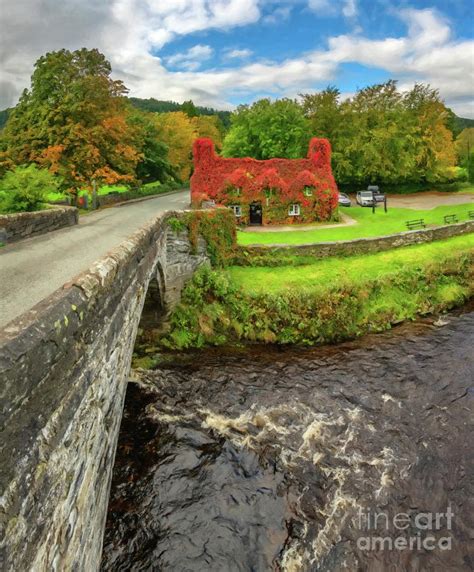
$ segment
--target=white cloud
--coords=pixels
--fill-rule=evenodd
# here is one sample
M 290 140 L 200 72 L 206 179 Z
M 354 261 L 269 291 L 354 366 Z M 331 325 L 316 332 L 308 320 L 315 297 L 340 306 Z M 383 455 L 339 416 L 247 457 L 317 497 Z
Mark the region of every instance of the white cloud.
M 198 44 L 183 53 L 178 53 L 166 58 L 166 62 L 168 66 L 175 67 L 191 71 L 197 70 L 201 65 L 202 62 L 209 59 L 213 54 L 213 50 L 210 46 Z
M 342 10 L 343 15 L 347 18 L 354 18 L 357 14 L 357 0 L 345 0 L 343 5 Z
M 316 13 L 320 16 L 333 17 L 342 14 L 346 18 L 351 19 L 357 17 L 357 0 L 308 0 L 308 8 Z
M 275 8 L 274 10 L 267 14 L 263 18 L 263 22 L 267 24 L 274 24 L 288 19 L 291 13 L 292 7 L 289 5 L 284 5 Z
M 308 2 L 308 6 L 313 12 L 333 11 L 334 4 L 329 0 L 309 0 Z
M 3 17 L 9 24 L 1 38 L 2 66 L 1 94 L 5 97 L 0 106 L 12 104 L 23 88 L 28 85 L 34 61 L 45 52 L 62 48 L 99 47 L 111 61 L 115 76 L 123 79 L 133 95 L 139 97 L 156 97 L 181 101 L 192 98 L 196 103 L 228 108 L 230 97 L 267 93 L 286 95 L 323 87 L 329 83 L 336 83 L 341 64 L 353 62 L 385 70 L 402 85 L 411 85 L 416 81 L 431 83 L 458 113 L 472 115 L 473 59 L 474 42 L 454 39 L 449 23 L 436 11 L 407 9 L 397 13 L 408 29 L 405 35 L 375 40 L 359 32 L 328 38 L 327 47 L 279 62 L 271 61 L 238 62 L 247 55 L 246 50 L 228 49 L 228 68 L 199 71 L 199 63 L 211 55 L 212 47 L 199 44 L 185 53 L 175 54 L 162 60 L 159 50 L 177 36 L 216 28 L 224 30 L 256 22 L 275 7 L 292 3 L 281 0 L 140 0 L 106 0 L 98 4 L 92 0 L 66 0 L 59 4 L 54 0 L 4 0 Z M 311 0 L 312 7 L 322 9 L 323 0 Z M 178 66 L 180 71 L 171 71 L 167 66 Z M 347 1 L 345 5 L 350 15 L 352 9 Z
M 224 57 L 227 59 L 244 59 L 249 57 L 253 54 L 252 50 L 248 49 L 229 49 L 231 50 L 226 50 L 224 53 Z

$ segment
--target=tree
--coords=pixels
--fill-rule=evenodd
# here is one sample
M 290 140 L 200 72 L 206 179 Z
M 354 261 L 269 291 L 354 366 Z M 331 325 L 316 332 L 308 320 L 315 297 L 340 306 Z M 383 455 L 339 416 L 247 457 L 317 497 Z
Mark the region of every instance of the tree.
M 474 127 L 466 128 L 457 136 L 455 145 L 459 164 L 463 167 L 467 169 L 468 177 L 469 181 L 474 181 Z
M 192 121 L 197 137 L 204 137 L 212 139 L 218 151 L 220 151 L 223 143 L 222 134 L 223 131 L 221 122 L 218 116 L 213 115 L 207 116 L 202 115 L 202 116 L 193 117 Z
M 135 147 L 140 151 L 140 159 L 136 168 L 136 175 L 138 179 L 144 182 L 150 182 L 154 181 L 165 182 L 175 177 L 176 173 L 168 158 L 168 147 L 160 138 L 159 130 L 153 113 L 142 112 L 137 109 L 132 108 L 129 110 L 128 121 L 134 128 L 136 135 Z
M 345 107 L 341 105 L 339 89 L 329 85 L 325 90 L 314 94 L 301 94 L 303 111 L 309 122 L 312 136 L 327 138 L 331 143 L 333 172 L 336 180 L 341 181 L 351 178 L 351 170 L 352 164 L 348 157 L 349 153 L 349 148 L 343 145 L 347 145 L 347 140 L 353 137 L 352 131 L 353 125 L 349 114 L 344 114 Z
M 16 166 L 13 170 L 7 172 L 0 183 L 0 212 L 12 212 L 33 211 L 40 210 L 47 199 L 48 192 L 57 191 L 61 181 L 46 169 L 39 169 L 35 164 Z
M 97 49 L 89 50 L 84 48 L 73 52 L 66 50 L 48 53 L 37 60 L 31 80 L 31 89 L 24 91 L 18 104 L 11 113 L 2 135 L 4 152 L 1 157 L 3 169 L 16 165 L 33 162 L 61 176 L 67 188 L 76 193 L 78 188 L 90 185 L 93 179 L 106 183 L 133 180 L 135 168 L 140 157 L 135 145 L 136 133 L 127 120 L 126 89 L 122 82 L 110 78 L 111 68 L 109 63 Z
M 184 101 L 182 105 L 180 110 L 188 115 L 188 117 L 192 118 L 196 117 L 200 114 L 199 113 L 197 109 L 192 100 L 187 100 L 189 101 Z
M 341 119 L 340 92 L 335 86 L 328 86 L 325 90 L 314 94 L 301 94 L 303 112 L 310 122 L 312 136 L 328 138 L 331 141 L 336 139 L 341 129 Z
M 329 138 L 332 148 L 333 171 L 338 183 L 359 185 L 377 182 L 391 184 L 410 182 L 434 182 L 446 180 L 452 175 L 455 158 L 451 132 L 448 127 L 452 118 L 448 109 L 440 99 L 437 91 L 421 84 L 415 85 L 413 89 L 405 93 L 398 91 L 396 81 L 391 80 L 381 84 L 373 85 L 358 91 L 352 98 L 341 101 L 339 91 L 331 86 L 319 93 L 302 95 L 302 107 L 311 125 L 313 135 Z
M 295 100 L 283 99 L 272 102 L 268 99 L 261 99 L 250 106 L 246 105 L 239 106 L 231 119 L 231 128 L 224 141 L 222 153 L 227 157 L 243 157 L 248 156 L 258 159 L 266 159 L 274 157 L 293 158 L 304 157 L 307 153 L 308 145 L 310 137 L 309 122 L 304 116 L 302 109 Z
M 448 109 L 440 99 L 438 91 L 422 84 L 415 84 L 412 90 L 404 94 L 403 102 L 405 110 L 404 122 L 407 135 L 410 136 L 410 146 L 415 162 L 411 179 L 432 182 L 444 181 L 448 179 L 456 163 L 455 149 L 452 134 L 448 127 L 450 118 Z
M 192 145 L 196 135 L 195 128 L 192 121 L 183 111 L 169 113 L 157 114 L 153 116 L 157 129 L 159 140 L 165 144 L 168 148 L 168 160 L 175 170 L 180 180 L 184 182 L 188 180 L 190 176 L 192 168 Z

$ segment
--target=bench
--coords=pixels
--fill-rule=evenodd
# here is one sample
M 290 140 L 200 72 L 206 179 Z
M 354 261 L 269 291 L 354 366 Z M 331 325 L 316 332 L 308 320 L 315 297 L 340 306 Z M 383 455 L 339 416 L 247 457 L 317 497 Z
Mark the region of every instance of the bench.
M 470 219 L 474 219 L 474 210 L 472 211 L 468 211 L 468 215 Z
M 406 225 L 409 230 L 424 228 L 426 228 L 426 223 L 425 225 L 424 219 L 414 219 L 412 220 L 406 221 Z
M 445 215 L 444 217 L 444 221 L 446 224 L 455 223 L 459 222 L 456 214 L 451 214 L 453 215 Z

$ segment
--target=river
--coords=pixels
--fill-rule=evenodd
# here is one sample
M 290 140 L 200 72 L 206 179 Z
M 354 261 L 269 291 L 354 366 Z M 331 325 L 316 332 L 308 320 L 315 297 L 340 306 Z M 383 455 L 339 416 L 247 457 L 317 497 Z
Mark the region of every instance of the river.
M 472 541 L 474 527 L 472 430 L 474 310 L 472 306 L 436 321 L 427 319 L 349 343 L 308 349 L 264 347 L 192 352 L 173 357 L 156 369 L 136 372 L 128 388 L 116 460 L 104 544 L 102 571 L 289 571 L 458 571 L 474 569 Z

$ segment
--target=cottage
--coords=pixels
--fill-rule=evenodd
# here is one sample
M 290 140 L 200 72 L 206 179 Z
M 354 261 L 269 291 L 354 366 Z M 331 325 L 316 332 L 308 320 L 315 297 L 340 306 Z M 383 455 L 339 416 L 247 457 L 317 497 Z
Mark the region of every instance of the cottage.
M 194 172 L 191 178 L 191 194 L 193 206 L 200 207 L 204 201 L 215 201 L 216 204 L 231 207 L 240 224 L 283 224 L 304 223 L 331 219 L 338 205 L 338 192 L 330 164 L 331 148 L 328 140 L 315 138 L 311 139 L 307 158 L 299 159 L 271 159 L 263 161 L 247 158 L 222 158 L 216 154 L 213 142 L 206 138 L 196 139 L 193 147 L 194 163 Z

